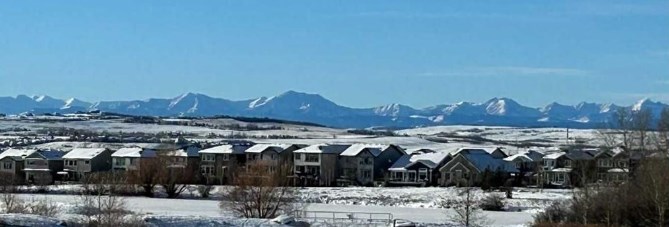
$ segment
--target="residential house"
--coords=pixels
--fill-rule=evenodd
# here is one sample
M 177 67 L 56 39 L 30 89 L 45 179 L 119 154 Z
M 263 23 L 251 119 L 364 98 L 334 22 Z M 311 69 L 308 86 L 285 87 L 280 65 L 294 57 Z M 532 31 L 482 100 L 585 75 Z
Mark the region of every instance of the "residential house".
M 246 161 L 246 155 L 245 151 L 253 145 L 249 143 L 237 143 L 235 144 L 229 144 L 217 146 L 199 151 L 200 159 L 200 172 L 209 182 L 207 183 L 228 184 L 232 183 L 235 174 L 244 168 Z
M 39 150 L 27 156 L 26 155 L 24 168 L 25 178 L 26 182 L 30 184 L 45 185 L 52 184 L 56 180 L 60 180 L 57 173 L 63 170 L 64 166 L 62 157 L 64 156 L 65 152 L 58 150 Z
M 263 165 L 267 166 L 269 172 L 275 172 L 280 169 L 286 169 L 284 174 L 292 174 L 293 162 L 293 151 L 306 147 L 304 145 L 284 144 L 257 144 L 252 146 L 244 151 L 246 155 L 246 165 L 254 163 Z
M 439 152 L 428 149 L 420 149 L 404 155 L 401 157 L 388 169 L 390 173 L 389 184 L 392 185 L 434 186 L 438 184 L 441 175 L 439 169 L 449 161 L 451 156 L 449 152 Z
M 85 175 L 92 172 L 106 171 L 111 170 L 112 165 L 111 150 L 106 148 L 76 148 L 66 153 L 62 158 L 64 163 L 63 173 L 66 173 L 66 178 L 70 180 L 80 180 Z
M 372 185 L 375 181 L 380 182 L 386 181 L 387 173 L 388 169 L 401 157 L 405 154 L 404 150 L 398 146 L 394 145 L 366 144 L 352 144 L 340 154 L 339 159 L 341 172 L 340 177 L 337 181 L 341 185 L 348 185 L 352 184 L 359 185 Z
M 567 153 L 562 151 L 554 151 L 546 154 L 543 159 L 542 167 L 538 182 L 540 185 L 558 187 L 572 187 L 572 174 L 574 166 L 573 159 L 569 156 L 567 156 Z
M 351 145 L 335 144 L 318 144 L 299 149 L 294 151 L 294 171 L 297 185 L 306 186 L 332 186 L 336 185 L 336 181 L 339 177 L 338 163 L 339 155 L 347 149 Z
M 459 150 L 453 154 L 452 159 L 445 164 L 440 170 L 442 176 L 441 185 L 445 186 L 452 185 L 466 186 L 479 185 L 483 182 L 484 173 L 498 173 L 499 175 L 504 177 L 504 179 L 496 179 L 500 181 L 504 181 L 512 174 L 516 174 L 519 172 L 512 163 L 505 161 L 500 156 L 496 157 L 491 153 L 485 150 L 481 149 L 464 148 Z
M 542 163 L 544 154 L 534 150 L 527 150 L 504 158 L 504 160 L 513 163 L 515 167 L 519 170 L 519 174 L 515 176 L 515 180 L 514 184 L 517 186 L 524 186 L 538 182 L 537 181 L 538 173 L 541 172 Z
M 111 155 L 112 159 L 112 169 L 125 171 L 132 170 L 140 170 L 140 163 L 144 160 L 148 160 L 156 157 L 156 151 L 152 149 L 147 148 L 135 147 L 126 147 L 118 150 Z
M 2 163 L 0 170 L 1 177 L 9 183 L 17 184 L 22 183 L 25 178 L 24 171 L 24 161 L 26 157 L 37 151 L 33 149 L 15 149 L 11 148 L 0 153 L 0 163 Z
M 583 151 L 593 156 L 593 157 L 596 168 L 596 176 L 597 182 L 604 183 L 620 183 L 624 181 L 629 177 L 630 171 L 630 159 L 629 154 L 620 148 L 615 148 L 613 149 L 588 149 Z

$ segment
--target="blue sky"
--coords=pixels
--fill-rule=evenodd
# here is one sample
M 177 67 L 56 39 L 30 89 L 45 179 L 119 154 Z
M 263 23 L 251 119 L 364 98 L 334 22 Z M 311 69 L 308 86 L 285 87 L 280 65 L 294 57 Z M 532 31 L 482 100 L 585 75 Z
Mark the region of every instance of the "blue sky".
M 510 97 L 525 105 L 540 106 L 553 101 L 569 104 L 586 101 L 628 104 L 645 97 L 669 102 L 669 1 L 512 1 L 402 1 L 213 1 L 206 1 L 24 1 L 5 2 L 0 9 L 0 96 L 14 96 L 18 94 L 46 94 L 57 97 L 78 97 L 89 101 L 173 97 L 189 91 L 233 99 L 241 99 L 273 95 L 289 90 L 318 93 L 340 104 L 357 107 L 372 106 L 396 102 L 418 107 L 466 100 L 480 102 L 493 97 Z

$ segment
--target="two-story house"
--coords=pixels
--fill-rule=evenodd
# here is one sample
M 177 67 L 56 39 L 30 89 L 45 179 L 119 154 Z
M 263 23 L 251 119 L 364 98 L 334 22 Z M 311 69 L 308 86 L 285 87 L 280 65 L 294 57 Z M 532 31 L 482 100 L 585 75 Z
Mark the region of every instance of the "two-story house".
M 365 144 L 352 144 L 340 154 L 339 159 L 341 172 L 340 177 L 337 181 L 339 185 L 348 185 L 352 184 L 359 185 L 372 185 L 375 181 L 382 182 L 386 180 L 388 168 L 401 157 L 405 154 L 403 149 L 395 145 Z
M 629 168 L 630 164 L 630 158 L 627 152 L 619 148 L 612 149 L 589 149 L 584 151 L 592 156 L 596 167 L 596 178 L 598 183 L 620 183 L 628 179 L 630 172 Z
M 64 172 L 67 172 L 67 179 L 78 181 L 85 175 L 92 172 L 106 171 L 111 170 L 112 165 L 111 150 L 106 148 L 76 148 L 66 153 L 62 158 L 64 163 Z
M 573 160 L 563 151 L 554 151 L 546 154 L 543 158 L 542 169 L 541 167 L 538 183 L 543 186 L 568 187 L 572 186 L 571 172 L 572 173 L 574 166 Z
M 128 147 L 126 148 L 122 148 L 116 151 L 111 155 L 112 159 L 112 169 L 115 170 L 129 171 L 130 170 L 140 170 L 141 161 L 150 159 L 156 157 L 156 151 L 152 149 L 147 148 L 135 147 Z
M 0 162 L 3 166 L 0 166 L 0 171 L 1 177 L 10 182 L 16 184 L 22 183 L 25 178 L 24 171 L 24 161 L 26 157 L 37 151 L 33 149 L 15 149 L 11 148 L 0 153 Z
M 538 174 L 541 170 L 544 154 L 541 153 L 534 150 L 527 150 L 504 158 L 504 160 L 513 163 L 515 167 L 519 170 L 519 175 L 514 176 L 515 180 L 514 184 L 524 186 L 536 183 Z
M 336 181 L 339 177 L 338 164 L 339 155 L 351 145 L 337 144 L 317 144 L 293 151 L 294 163 L 294 171 L 296 179 L 296 184 L 302 186 L 332 186 L 336 185 Z
M 233 183 L 235 175 L 242 170 L 246 162 L 246 155 L 245 151 L 253 145 L 249 143 L 239 143 L 235 144 L 229 144 L 217 146 L 199 151 L 200 161 L 200 171 L 201 173 L 209 183 L 224 184 L 229 184 Z
M 63 164 L 62 157 L 64 156 L 65 152 L 58 150 L 39 150 L 25 157 L 24 165 L 25 179 L 28 184 L 46 185 L 51 184 L 58 179 L 57 173 L 63 170 L 64 162 Z
M 404 155 L 401 157 L 388 169 L 390 173 L 389 184 L 394 185 L 428 186 L 434 186 L 438 185 L 441 175 L 439 171 L 439 168 L 446 164 L 450 160 L 449 157 L 450 152 L 436 151 L 428 149 L 421 149 L 410 152 L 411 154 Z
M 266 166 L 269 172 L 274 173 L 278 170 L 282 171 L 286 175 L 291 175 L 293 167 L 293 151 L 306 147 L 304 145 L 286 144 L 256 144 L 245 150 L 246 156 L 246 165 L 250 165 L 253 164 Z
M 463 148 L 454 153 L 451 154 L 452 158 L 442 167 L 438 170 L 442 173 L 441 185 L 444 186 L 454 185 L 459 186 L 467 186 L 480 185 L 483 181 L 484 173 L 498 173 L 506 179 L 497 179 L 500 181 L 504 181 L 513 174 L 517 174 L 519 172 L 511 162 L 504 161 L 502 156 L 497 156 L 490 152 L 483 149 L 471 148 Z

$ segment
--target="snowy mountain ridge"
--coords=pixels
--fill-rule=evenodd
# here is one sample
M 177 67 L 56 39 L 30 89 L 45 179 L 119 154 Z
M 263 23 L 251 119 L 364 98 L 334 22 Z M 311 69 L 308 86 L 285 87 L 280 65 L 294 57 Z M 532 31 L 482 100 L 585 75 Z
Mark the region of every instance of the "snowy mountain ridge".
M 154 98 L 143 100 L 87 102 L 74 98 L 63 100 L 44 95 L 34 96 L 19 95 L 15 97 L 0 97 L 0 113 L 9 114 L 18 114 L 26 112 L 39 113 L 65 113 L 96 110 L 134 115 L 165 116 L 206 116 L 223 115 L 257 117 L 262 117 L 311 122 L 336 127 L 364 128 L 369 127 L 385 127 L 406 128 L 423 126 L 465 124 L 531 127 L 576 127 L 585 128 L 600 127 L 611 120 L 613 115 L 618 109 L 623 108 L 633 111 L 649 109 L 656 118 L 669 105 L 644 99 L 630 106 L 623 107 L 612 104 L 600 104 L 583 102 L 573 106 L 553 102 L 541 108 L 535 108 L 524 106 L 509 98 L 494 98 L 482 103 L 465 102 L 437 105 L 419 109 L 397 103 L 369 108 L 352 108 L 339 105 L 317 94 L 311 94 L 293 91 L 289 91 L 279 95 L 238 101 L 212 97 L 196 93 L 186 93 L 173 98 L 162 99 Z

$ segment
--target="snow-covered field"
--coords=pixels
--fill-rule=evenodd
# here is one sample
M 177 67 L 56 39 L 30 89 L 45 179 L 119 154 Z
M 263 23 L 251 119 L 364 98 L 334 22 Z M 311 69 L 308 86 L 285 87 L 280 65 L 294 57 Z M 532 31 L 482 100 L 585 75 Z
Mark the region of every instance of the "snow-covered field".
M 441 208 L 440 201 L 457 198 L 458 188 L 415 188 L 411 187 L 401 188 L 383 188 L 365 187 L 325 188 L 306 188 L 300 189 L 302 201 L 307 205 L 306 211 L 343 212 L 366 212 L 391 214 L 393 218 L 409 220 L 420 223 L 433 224 L 448 223 L 448 218 L 453 215 L 454 210 Z M 215 188 L 213 199 L 197 199 L 197 191 L 192 194 L 185 192 L 181 199 L 173 199 L 134 197 L 126 197 L 126 201 L 130 210 L 142 215 L 161 216 L 160 220 L 173 218 L 190 219 L 194 218 L 214 222 L 227 222 L 232 217 L 231 213 L 218 209 L 217 194 L 225 190 L 225 186 Z M 557 200 L 568 199 L 571 195 L 571 190 L 516 188 L 513 194 L 513 199 L 506 199 L 507 212 L 491 212 L 485 211 L 484 213 L 494 226 L 521 226 L 530 222 L 534 214 Z M 76 194 L 77 186 L 70 185 L 50 188 L 51 193 L 62 193 L 60 194 L 17 194 L 25 200 L 41 199 L 45 198 L 61 205 L 63 212 L 60 218 L 67 219 L 69 213 L 77 199 L 77 195 L 68 195 L 63 193 Z M 484 192 L 476 189 L 475 198 L 483 198 L 491 193 L 504 194 L 500 192 Z

